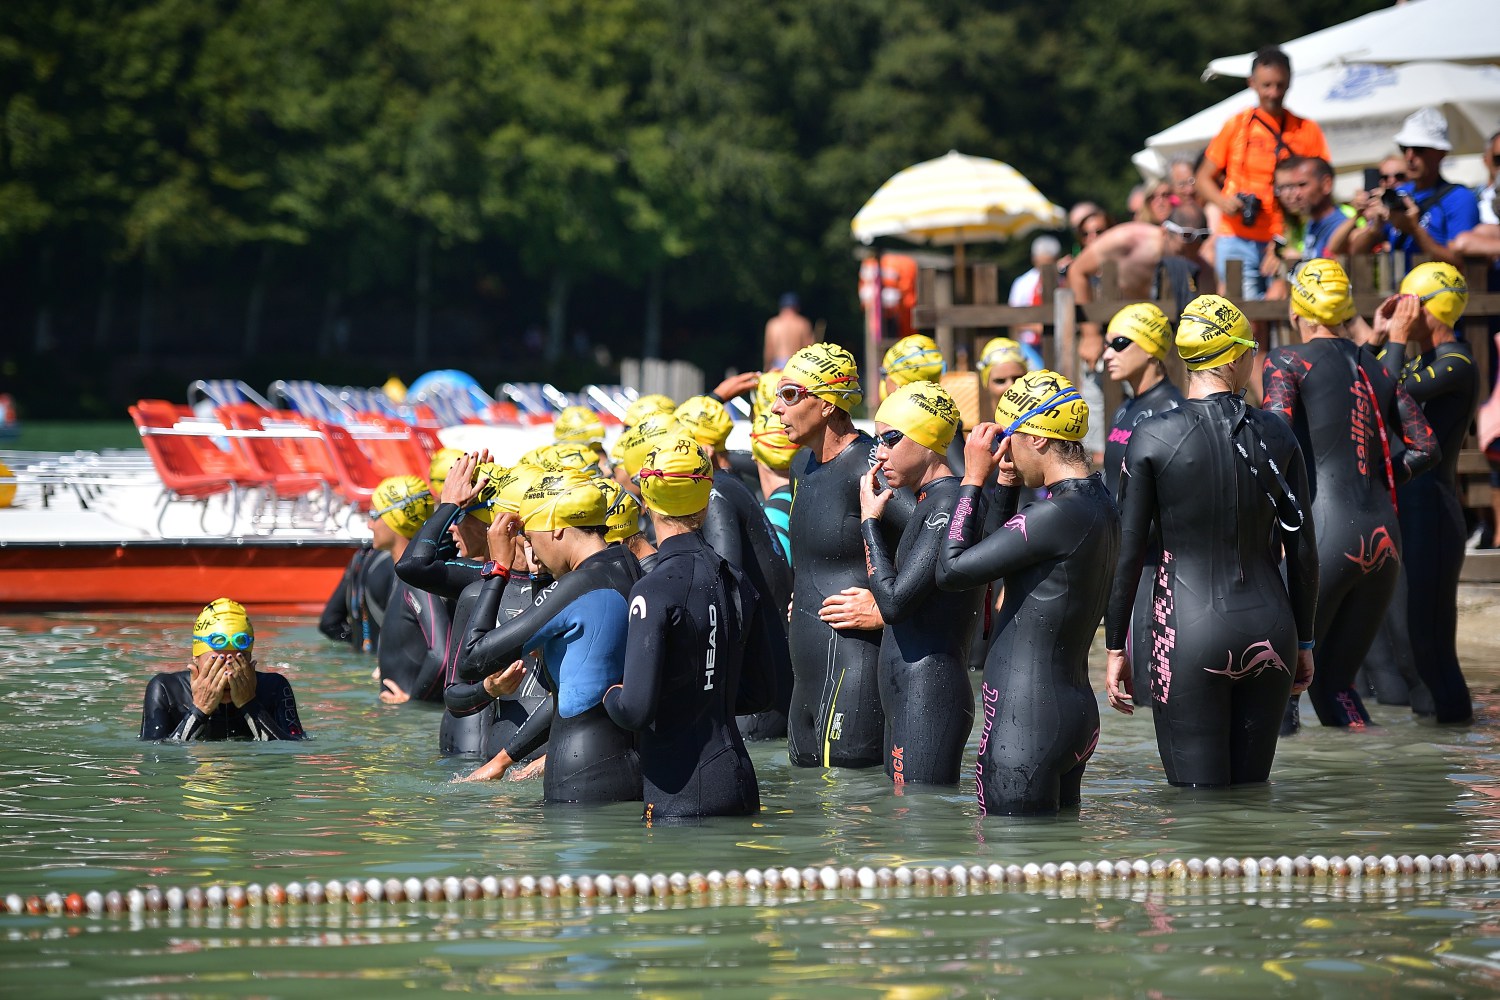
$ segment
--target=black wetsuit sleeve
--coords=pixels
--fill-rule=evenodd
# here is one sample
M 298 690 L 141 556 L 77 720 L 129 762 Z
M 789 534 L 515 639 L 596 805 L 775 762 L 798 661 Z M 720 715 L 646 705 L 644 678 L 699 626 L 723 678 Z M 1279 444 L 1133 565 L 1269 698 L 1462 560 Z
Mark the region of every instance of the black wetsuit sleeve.
M 1263 368 L 1263 383 L 1265 387 L 1263 409 L 1277 414 L 1291 424 L 1294 419 L 1297 401 L 1300 391 L 1301 378 L 1306 370 L 1305 366 L 1283 349 L 1272 352 L 1266 359 Z
M 789 704 L 793 676 L 788 645 L 784 635 L 773 629 L 769 616 L 774 612 L 763 602 L 758 600 L 753 587 L 744 581 L 740 586 L 742 612 L 748 612 L 744 627 L 744 648 L 734 711 L 738 715 L 748 715 Z
M 144 698 L 140 739 L 154 741 L 191 739 L 191 731 L 206 724 L 208 717 L 200 713 L 188 702 L 186 706 L 180 704 L 180 692 L 174 695 L 173 687 L 181 687 L 180 681 L 171 674 L 162 673 L 154 676 L 148 684 Z M 178 730 L 186 730 L 186 735 L 180 734 Z
M 623 729 L 637 732 L 647 729 L 655 720 L 669 642 L 668 632 L 680 622 L 680 612 L 670 595 L 659 584 L 665 573 L 654 573 L 642 578 L 631 592 L 631 611 L 644 604 L 645 613 L 639 617 L 632 613 L 628 621 L 628 636 L 622 683 L 611 687 L 605 692 L 603 704 L 611 719 Z
M 260 741 L 285 740 L 301 740 L 305 735 L 298 714 L 294 695 L 290 683 L 280 674 L 258 672 L 256 696 L 241 709 L 253 739 Z
M 444 703 L 447 710 L 457 717 L 468 716 L 482 710 L 495 700 L 485 689 L 483 680 L 473 682 L 459 682 L 448 685 L 444 690 Z
M 1466 355 L 1455 351 L 1439 355 L 1428 365 L 1414 365 L 1401 382 L 1402 386 L 1419 405 L 1433 398 L 1452 392 L 1467 392 L 1472 375 L 1473 364 Z
M 1377 352 L 1376 357 L 1393 381 L 1398 385 L 1402 384 L 1405 364 L 1405 346 L 1387 343 Z
M 481 564 L 468 560 L 444 559 L 439 554 L 449 527 L 460 511 L 457 505 L 445 502 L 439 506 L 409 543 L 401 559 L 395 566 L 397 576 L 411 586 L 449 600 L 457 600 L 465 586 L 479 579 Z
M 547 601 L 527 607 L 518 614 L 493 627 L 486 624 L 496 621 L 503 592 L 509 581 L 502 576 L 485 580 L 471 618 L 462 656 L 458 665 L 458 676 L 460 680 L 477 681 L 523 657 L 525 644 L 558 614 L 566 609 L 574 594 L 564 594 L 555 588 Z M 563 588 L 568 583 L 565 579 L 554 587 Z
M 520 761 L 532 755 L 549 741 L 550 729 L 555 713 L 555 697 L 548 697 L 540 702 L 511 737 L 504 748 L 513 761 Z
M 726 499 L 722 502 L 710 502 L 701 532 L 705 542 L 720 557 L 736 567 L 746 566 L 746 554 L 741 542 L 742 534 L 734 505 Z
M 408 693 L 412 699 L 433 700 L 443 686 L 445 659 L 450 639 L 451 619 L 446 603 L 441 600 L 430 600 L 429 615 L 432 630 L 430 640 L 418 673 Z
M 965 485 L 961 488 L 949 521 L 947 534 L 940 542 L 936 567 L 937 586 L 944 591 L 961 591 L 985 585 L 1002 577 L 1014 567 L 1028 565 L 1035 558 L 1018 558 L 1019 553 L 1010 549 L 999 531 L 987 535 L 983 533 L 986 524 L 992 523 L 989 513 L 990 502 L 984 495 L 982 487 Z M 1019 491 L 1012 487 L 1000 487 L 995 492 L 994 503 L 1013 514 L 1019 498 Z
M 1305 643 L 1314 640 L 1316 605 L 1318 593 L 1319 567 L 1313 518 L 1310 511 L 1305 509 L 1302 527 L 1295 531 L 1280 529 L 1287 574 L 1288 591 L 1299 641 Z M 1291 451 L 1285 473 L 1290 487 L 1306 508 L 1309 491 L 1308 476 L 1300 447 L 1289 429 L 1284 429 Z M 1115 597 L 1111 595 L 1111 609 Z M 1108 646 L 1113 649 L 1122 647 Z
M 1121 540 L 1119 556 L 1105 616 L 1106 650 L 1124 650 L 1139 580 L 1150 547 L 1157 506 L 1155 470 L 1148 455 L 1147 438 L 1140 437 L 1139 443 L 1134 437 L 1126 453 L 1126 462 L 1120 481 L 1117 502 L 1121 512 Z M 1303 481 L 1297 488 L 1299 497 L 1306 497 L 1306 473 L 1304 467 L 1299 471 Z M 1136 436 L 1143 434 L 1138 427 Z
M 865 519 L 861 525 L 869 573 L 869 588 L 885 622 L 890 624 L 902 621 L 916 611 L 936 588 L 938 552 L 943 536 L 941 529 L 908 524 L 908 531 L 917 531 L 918 537 L 903 556 L 902 565 L 898 570 L 887 550 L 880 523 L 877 519 Z
M 1387 422 L 1393 455 L 1400 451 L 1393 470 L 1399 486 L 1434 466 L 1441 459 L 1441 450 L 1435 432 L 1419 405 L 1403 387 L 1397 386 L 1393 395 L 1391 405 L 1392 413 Z M 1397 435 L 1389 432 L 1399 429 L 1399 449 L 1395 447 Z
M 328 638 L 338 642 L 349 642 L 352 637 L 352 628 L 349 619 L 349 590 L 352 578 L 359 572 L 365 554 L 362 550 L 353 556 L 338 584 L 330 596 L 320 617 L 317 629 Z

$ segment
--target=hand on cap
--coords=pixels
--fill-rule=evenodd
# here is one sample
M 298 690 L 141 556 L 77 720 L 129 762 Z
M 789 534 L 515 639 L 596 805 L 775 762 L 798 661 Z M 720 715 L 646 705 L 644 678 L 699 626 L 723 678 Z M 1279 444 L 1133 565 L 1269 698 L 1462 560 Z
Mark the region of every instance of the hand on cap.
M 438 502 L 455 504 L 461 508 L 467 507 L 479 491 L 481 484 L 473 482 L 475 469 L 481 460 L 480 454 L 476 452 L 462 454 L 453 464 L 444 483 Z
M 518 515 L 508 511 L 498 511 L 486 534 L 489 553 L 489 558 L 501 566 L 509 568 L 514 561 L 517 538 L 520 534 L 522 525 Z
M 996 480 L 998 485 L 1006 487 L 1016 487 L 1021 485 L 1020 477 L 1015 467 L 1012 456 L 1013 446 L 1013 436 L 1006 436 L 1001 441 L 994 454 L 996 469 Z
M 982 422 L 970 431 L 965 443 L 964 450 L 965 473 L 962 485 L 984 486 L 989 480 L 996 470 L 995 441 L 1001 434 L 1002 427 L 992 422 Z

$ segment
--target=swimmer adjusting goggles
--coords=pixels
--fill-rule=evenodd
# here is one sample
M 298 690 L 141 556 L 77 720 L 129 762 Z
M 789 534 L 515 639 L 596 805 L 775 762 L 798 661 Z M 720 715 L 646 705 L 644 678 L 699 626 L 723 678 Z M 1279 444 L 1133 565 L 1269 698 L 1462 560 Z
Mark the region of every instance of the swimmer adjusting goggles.
M 377 518 L 404 509 L 414 503 L 423 499 L 432 497 L 431 491 L 424 490 L 419 492 L 413 493 L 392 504 L 380 509 L 373 509 L 366 515 L 370 518 Z M 480 509 L 479 507 L 465 508 L 465 513 L 473 510 Z
M 215 632 L 207 634 L 194 634 L 193 638 L 203 642 L 215 651 L 221 651 L 231 646 L 236 650 L 243 651 L 250 649 L 254 641 L 254 637 L 252 633 L 242 631 L 231 635 L 221 632 Z
M 1007 437 L 1017 432 L 1025 422 L 1038 415 L 1071 402 L 1081 401 L 1081 397 L 1076 387 L 1070 387 L 1058 391 L 1038 405 L 1020 415 L 1006 427 L 1001 430 L 1001 437 Z

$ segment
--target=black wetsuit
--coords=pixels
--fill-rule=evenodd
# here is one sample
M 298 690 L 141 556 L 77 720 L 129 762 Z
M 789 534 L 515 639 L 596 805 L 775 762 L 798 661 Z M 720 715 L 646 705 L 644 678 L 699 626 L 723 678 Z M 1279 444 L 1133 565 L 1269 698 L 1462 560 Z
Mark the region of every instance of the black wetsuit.
M 488 761 L 515 740 L 525 745 L 534 742 L 534 733 L 549 731 L 553 714 L 552 700 L 541 681 L 537 654 L 527 655 L 527 672 L 517 692 L 493 698 L 484 688 L 483 680 L 469 682 L 458 678 L 458 666 L 483 584 L 480 579 L 466 587 L 457 602 L 447 655 L 444 662 L 444 701 L 446 710 L 440 733 L 440 750 L 444 755 L 475 754 Z M 505 587 L 499 607 L 499 618 L 507 621 L 532 605 L 535 596 L 551 582 L 549 577 L 537 582 L 527 574 L 511 570 L 510 586 Z M 516 763 L 524 763 L 546 754 L 544 744 Z M 518 736 L 522 729 L 529 726 L 531 730 Z
M 1136 425 L 1156 414 L 1178 407 L 1183 399 L 1182 394 L 1169 379 L 1164 378 L 1139 396 L 1125 399 L 1117 411 L 1106 441 L 1102 473 L 1104 480 L 1112 495 L 1117 497 L 1124 464 L 1125 454 Z M 1149 704 L 1149 677 L 1146 666 L 1149 662 L 1150 640 L 1151 591 L 1160 554 L 1160 539 L 1153 537 L 1134 605 L 1129 640 L 1131 648 L 1135 704 L 1144 706 Z
M 810 452 L 795 473 L 790 535 L 796 561 L 793 611 L 788 634 L 795 682 L 788 717 L 788 753 L 792 765 L 859 768 L 883 765 L 884 721 L 879 692 L 879 650 L 883 629 L 837 631 L 819 618 L 824 599 L 847 588 L 868 588 L 869 582 L 860 527 L 858 484 L 874 464 L 875 442 L 861 431 L 839 454 L 825 464 Z M 893 545 L 900 538 L 915 499 L 899 490 L 887 505 L 882 527 Z
M 937 583 L 946 590 L 976 587 L 998 578 L 1004 581 L 1004 600 L 981 686 L 983 712 L 975 786 L 981 814 L 1048 814 L 1079 803 L 1081 777 L 1099 739 L 1099 709 L 1088 678 L 1088 651 L 1104 610 L 1120 543 L 1120 517 L 1101 478 L 1098 474 L 1051 484 L 1048 497 L 1017 511 L 1020 488 L 998 487 L 993 498 L 1005 520 L 1001 528 L 981 539 L 989 502 L 979 487 L 961 487 L 938 562 Z
M 256 671 L 257 686 L 254 698 L 241 709 L 234 706 L 232 700 L 224 698 L 213 713 L 205 715 L 193 705 L 190 670 L 158 673 L 149 681 L 144 700 L 140 739 L 181 742 L 241 739 L 261 741 L 302 739 L 306 735 L 301 725 L 292 687 L 285 677 L 278 673 Z
M 1421 407 L 1437 438 L 1441 459 L 1433 468 L 1409 481 L 1397 491 L 1408 597 L 1407 620 L 1416 671 L 1431 695 L 1437 722 L 1463 722 L 1472 718 L 1472 702 L 1456 653 L 1457 589 L 1465 553 L 1466 530 L 1457 484 L 1457 464 L 1462 445 L 1479 403 L 1480 382 L 1468 346 L 1460 342 L 1443 343 L 1402 365 L 1400 350 L 1385 349 L 1381 361 Z
M 1291 500 L 1306 508 L 1307 474 L 1297 440 L 1284 419 L 1246 406 L 1238 395 L 1222 392 L 1184 403 L 1135 427 L 1121 484 L 1122 546 L 1106 619 L 1106 648 L 1122 650 L 1153 528 L 1159 530 L 1163 549 L 1152 593 L 1151 699 L 1159 749 L 1169 783 L 1176 785 L 1223 785 L 1266 781 L 1273 761 L 1282 718 L 1293 682 L 1299 641 L 1313 641 L 1318 578 L 1315 530 L 1309 513 L 1295 532 L 1278 527 L 1278 509 L 1287 525 L 1299 522 Z M 1266 454 L 1281 472 L 1287 488 L 1277 483 Z M 1283 547 L 1288 570 L 1284 582 L 1280 564 Z
M 949 475 L 931 481 L 916 493 L 916 505 L 892 557 L 876 519 L 866 519 L 861 526 L 869 570 L 869 587 L 886 623 L 879 653 L 879 683 L 886 724 L 886 770 L 899 791 L 905 783 L 957 785 L 965 745 L 973 724 L 974 698 L 968 674 L 969 651 L 988 581 L 954 593 L 937 589 L 937 564 L 960 488 L 959 478 Z
M 414 701 L 442 702 L 444 681 L 443 662 L 448 645 L 451 625 L 450 612 L 445 602 L 431 594 L 398 580 L 392 594 L 380 640 L 378 659 L 380 688 L 385 691 L 384 680 L 391 680 Z
M 337 587 L 330 597 L 320 618 L 319 629 L 325 636 L 339 642 L 347 642 L 357 651 L 375 654 L 378 649 L 380 633 L 392 591 L 397 581 L 392 558 L 388 552 L 365 547 L 355 553 Z
M 611 719 L 623 728 L 639 733 L 646 822 L 717 815 L 754 815 L 761 807 L 755 773 L 736 723 L 736 715 L 761 710 L 771 702 L 777 667 L 745 668 L 750 661 L 786 661 L 783 632 L 768 628 L 754 589 L 736 568 L 708 545 L 698 532 L 663 539 L 656 568 L 637 582 L 631 592 L 628 644 L 622 684 L 606 691 L 604 703 Z
M 791 485 L 777 487 L 763 502 L 763 510 L 772 529 L 779 548 L 789 568 L 794 568 L 789 531 L 790 515 L 793 496 Z
M 401 558 L 395 565 L 396 575 L 405 583 L 451 602 L 457 601 L 464 589 L 480 578 L 481 561 L 458 558 L 447 531 L 461 510 L 456 504 L 441 503 L 408 544 Z
M 643 792 L 634 735 L 615 725 L 601 704 L 605 690 L 622 679 L 626 648 L 628 596 L 642 574 L 636 560 L 623 546 L 613 545 L 593 554 L 535 598 L 531 607 L 491 628 L 490 623 L 499 621 L 500 603 L 510 583 L 503 575 L 485 581 L 473 613 L 458 674 L 461 680 L 477 681 L 533 651 L 541 652 L 539 677 L 553 696 L 554 713 L 549 732 L 523 726 L 504 748 L 515 762 L 527 758 L 548 740 L 548 763 L 544 773 L 544 795 L 548 802 L 595 802 L 639 800 Z
M 746 451 L 732 451 L 726 450 L 722 453 L 732 472 L 747 489 L 758 505 L 763 501 L 760 482 L 759 469 L 752 452 Z
M 787 646 L 785 612 L 792 595 L 792 572 L 783 558 L 763 508 L 734 473 L 717 468 L 702 531 L 703 541 L 744 575 L 766 609 L 781 607 L 782 615 L 767 615 L 767 625 L 784 651 Z M 743 666 L 747 673 L 762 672 L 776 667 L 785 673 L 753 681 L 757 687 L 768 684 L 773 693 L 768 709 L 737 720 L 743 737 L 754 740 L 783 739 L 787 734 L 786 719 L 793 685 L 788 654 L 782 654 L 769 661 L 746 659 Z
M 1436 442 L 1418 407 L 1367 350 L 1341 338 L 1321 338 L 1275 350 L 1264 363 L 1265 409 L 1286 418 L 1294 431 L 1307 464 L 1311 510 L 1319 554 L 1315 673 L 1309 696 L 1322 724 L 1332 726 L 1362 726 L 1371 721 L 1353 684 L 1389 603 L 1400 569 L 1401 534 L 1394 509 L 1392 475 L 1398 486 L 1437 461 Z

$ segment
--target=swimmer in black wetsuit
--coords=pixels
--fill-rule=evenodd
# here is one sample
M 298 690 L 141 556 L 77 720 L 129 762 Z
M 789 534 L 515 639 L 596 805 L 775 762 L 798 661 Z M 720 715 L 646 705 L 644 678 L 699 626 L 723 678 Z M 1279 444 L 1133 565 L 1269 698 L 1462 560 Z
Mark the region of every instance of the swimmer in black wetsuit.
M 994 579 L 1003 579 L 1005 591 L 998 632 L 989 652 L 981 692 L 983 711 L 975 783 L 981 815 L 1051 815 L 1080 801 L 1082 775 L 1099 739 L 1098 707 L 1088 679 L 1087 652 L 1104 609 L 1119 544 L 1119 517 L 1100 476 L 1091 473 L 1081 440 L 1087 431 L 1088 408 L 1070 381 L 1046 369 L 1030 372 L 1007 389 L 996 408 L 997 424 L 979 424 L 966 444 L 966 471 L 938 563 L 938 584 L 948 590 L 973 587 Z M 994 500 L 1005 520 L 1002 527 L 981 539 L 979 530 L 987 515 L 983 485 L 999 473 Z M 1049 496 L 1017 511 L 1021 487 L 1047 487 Z
M 1173 330 L 1166 315 L 1153 303 L 1136 303 L 1122 308 L 1109 322 L 1103 359 L 1111 380 L 1127 382 L 1132 392 L 1117 411 L 1104 448 L 1103 479 L 1112 496 L 1117 496 L 1127 446 L 1136 425 L 1157 413 L 1178 407 L 1183 396 L 1169 379 L 1163 364 Z M 1133 611 L 1130 635 L 1134 673 L 1134 689 L 1137 706 L 1149 704 L 1148 665 L 1150 644 L 1151 591 L 1160 554 L 1160 539 L 1153 536 Z
M 253 658 L 254 631 L 243 606 L 227 598 L 217 598 L 201 611 L 193 627 L 192 664 L 189 670 L 159 673 L 149 682 L 144 701 L 140 738 L 144 740 L 182 742 L 243 739 L 261 741 L 302 739 L 306 735 L 300 723 L 292 687 L 282 674 L 258 671 Z
M 901 386 L 882 403 L 876 416 L 877 462 L 860 484 L 861 528 L 867 557 L 870 589 L 886 623 L 880 649 L 880 692 L 886 720 L 886 769 L 899 795 L 907 783 L 957 785 L 964 748 L 973 723 L 974 697 L 968 674 L 969 648 L 988 580 L 954 594 L 937 589 L 937 565 L 960 483 L 945 463 L 944 455 L 959 426 L 958 407 L 949 393 L 934 382 L 916 381 Z M 917 502 L 893 554 L 880 529 L 880 517 L 893 492 L 877 481 L 882 473 L 889 487 L 913 492 Z
M 847 411 L 863 400 L 855 360 L 844 348 L 821 342 L 798 351 L 784 369 L 773 411 L 782 420 L 789 440 L 811 451 L 794 469 L 794 500 L 789 531 L 796 562 L 792 617 L 788 632 L 794 683 L 788 722 L 788 753 L 793 766 L 870 767 L 884 764 L 884 721 L 879 694 L 879 647 L 884 623 L 869 592 L 858 513 L 858 484 L 874 464 L 874 440 L 854 427 Z M 900 539 L 913 499 L 899 495 L 892 500 L 883 523 L 894 539 Z
M 1188 398 L 1181 406 L 1137 425 L 1128 448 L 1121 486 L 1122 548 L 1106 615 L 1106 686 L 1111 707 L 1130 715 L 1131 676 L 1125 638 L 1154 524 L 1159 530 L 1163 550 L 1153 591 L 1150 681 L 1157 740 L 1168 780 L 1172 785 L 1218 786 L 1265 781 L 1270 773 L 1287 697 L 1311 682 L 1318 575 L 1316 540 L 1311 517 L 1304 514 L 1307 474 L 1294 433 L 1280 417 L 1246 407 L 1241 394 L 1249 383 L 1255 348 L 1248 321 L 1228 300 L 1209 294 L 1195 299 L 1182 314 L 1175 342 L 1190 372 Z M 1286 582 L 1279 566 L 1285 550 Z
M 1362 727 L 1370 721 L 1353 682 L 1384 615 L 1400 571 L 1401 536 L 1393 503 L 1395 488 L 1437 461 L 1436 446 L 1430 426 L 1410 397 L 1400 389 L 1370 353 L 1349 340 L 1348 323 L 1356 315 L 1346 272 L 1333 260 L 1315 259 L 1303 263 L 1290 278 L 1290 323 L 1304 342 L 1276 349 L 1264 363 L 1265 408 L 1290 422 L 1308 465 L 1312 517 L 1319 551 L 1319 589 L 1316 620 L 1317 672 L 1308 692 L 1321 723 L 1328 726 Z M 1295 698 L 1281 735 L 1296 730 Z
M 745 575 L 766 608 L 786 608 L 792 596 L 792 576 L 761 505 L 721 457 L 733 422 L 724 406 L 711 396 L 689 398 L 674 414 L 687 435 L 704 448 L 715 470 L 700 535 L 712 550 Z M 747 738 L 764 740 L 785 738 L 793 683 L 788 656 L 781 653 L 768 662 L 746 661 L 746 670 L 757 674 L 776 663 L 786 674 L 770 678 L 775 694 L 767 711 L 739 720 L 741 734 Z M 767 615 L 766 626 L 772 634 L 772 643 L 786 649 L 785 619 L 775 613 Z
M 1433 430 L 1442 457 L 1429 471 L 1414 477 L 1397 491 L 1407 589 L 1407 621 L 1417 674 L 1432 696 L 1436 722 L 1461 723 L 1472 721 L 1472 702 L 1456 653 L 1457 589 L 1465 552 L 1465 524 L 1456 481 L 1458 456 L 1478 405 L 1481 384 L 1468 346 L 1455 338 L 1453 330 L 1468 302 L 1467 284 L 1455 267 L 1432 261 L 1414 268 L 1402 282 L 1400 293 L 1383 303 L 1376 315 L 1376 332 L 1389 338 L 1380 360 L 1421 408 Z M 1419 355 L 1402 364 L 1406 343 L 1416 344 Z
M 400 704 L 410 700 L 442 701 L 442 661 L 451 622 L 445 603 L 399 579 L 391 594 L 378 651 L 380 699 L 389 704 Z M 374 547 L 388 552 L 399 564 L 409 543 L 435 510 L 427 484 L 416 476 L 396 476 L 383 480 L 372 497 L 370 519 Z
M 631 589 L 628 645 L 622 681 L 605 692 L 604 705 L 611 718 L 622 727 L 639 733 L 646 822 L 720 815 L 752 815 L 760 811 L 760 798 L 754 770 L 735 721 L 736 714 L 762 710 L 772 702 L 769 681 L 778 673 L 773 667 L 751 666 L 751 662 L 787 657 L 766 627 L 757 596 L 745 576 L 707 545 L 696 527 L 702 525 L 715 479 L 709 454 L 688 437 L 665 440 L 647 459 L 640 474 L 644 504 L 658 517 L 659 563 Z
M 499 513 L 488 533 L 491 560 L 482 571 L 487 578 L 471 618 L 458 676 L 472 682 L 500 670 L 499 689 L 507 691 L 518 689 L 527 667 L 516 661 L 529 652 L 540 651 L 539 676 L 553 695 L 554 710 L 544 778 L 544 798 L 550 803 L 640 800 L 641 778 L 634 737 L 611 721 L 601 702 L 606 689 L 621 680 L 625 660 L 628 594 L 641 575 L 637 562 L 624 547 L 606 545 L 604 497 L 585 475 L 572 471 L 539 476 L 521 499 L 519 514 Z M 557 579 L 518 615 L 495 626 L 504 592 L 510 586 L 508 566 L 513 564 L 521 524 L 537 558 Z M 543 736 L 523 729 L 510 743 L 467 780 L 495 779 L 537 749 Z
M 374 655 L 378 649 L 380 632 L 392 591 L 397 581 L 390 552 L 369 546 L 356 551 L 339 583 L 327 602 L 318 626 L 320 632 L 334 641 L 348 643 L 357 651 Z

